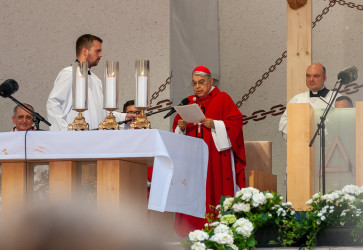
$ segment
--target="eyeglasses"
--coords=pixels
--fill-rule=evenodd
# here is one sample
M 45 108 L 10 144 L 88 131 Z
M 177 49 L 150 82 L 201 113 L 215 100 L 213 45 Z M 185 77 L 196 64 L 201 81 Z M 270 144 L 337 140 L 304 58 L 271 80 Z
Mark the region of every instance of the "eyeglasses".
M 134 114 L 138 115 L 141 114 L 141 111 L 128 111 L 125 113 L 130 114 Z

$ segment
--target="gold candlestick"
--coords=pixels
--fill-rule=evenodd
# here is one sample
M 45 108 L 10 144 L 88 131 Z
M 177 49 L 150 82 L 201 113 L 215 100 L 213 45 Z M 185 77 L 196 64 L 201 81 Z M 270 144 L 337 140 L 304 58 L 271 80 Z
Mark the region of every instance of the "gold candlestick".
M 134 121 L 130 123 L 130 129 L 151 129 L 151 124 L 147 119 L 147 117 L 144 113 L 144 108 L 139 108 L 141 112 Z
M 86 123 L 85 119 L 82 114 L 83 113 L 81 112 L 85 110 L 77 110 L 79 109 L 75 110 L 79 112 L 77 117 L 74 120 L 74 122 L 69 124 L 68 127 L 68 131 L 73 131 L 71 130 L 78 131 L 85 130 L 89 130 L 89 125 L 90 124 Z
M 107 117 L 106 115 L 105 121 L 99 124 L 99 130 L 119 130 L 119 125 L 116 121 L 115 115 L 114 117 L 112 110 L 114 109 L 108 110 L 110 109 L 105 109 L 109 111 L 109 113 Z

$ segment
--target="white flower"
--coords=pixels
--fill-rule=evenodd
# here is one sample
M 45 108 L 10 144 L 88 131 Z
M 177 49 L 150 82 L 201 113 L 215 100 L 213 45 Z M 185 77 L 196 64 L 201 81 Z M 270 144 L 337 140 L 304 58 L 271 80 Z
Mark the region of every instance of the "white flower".
M 306 204 L 307 205 L 311 205 L 313 201 L 312 200 L 311 198 L 310 200 L 306 201 L 305 205 Z
M 263 193 L 257 193 L 253 195 L 252 198 L 253 203 L 251 204 L 255 207 L 259 207 L 258 206 L 266 203 L 266 198 Z
M 322 216 L 321 219 L 323 221 L 327 218 L 324 216 Z
M 346 194 L 358 195 L 360 194 L 362 190 L 358 187 L 354 185 L 345 185 L 347 186 L 343 187 L 342 192 Z
M 205 250 L 206 248 L 205 244 L 200 242 L 195 242 L 191 247 L 192 250 Z
M 319 217 L 321 217 L 323 214 L 321 212 L 316 215 Z
M 225 224 L 221 224 L 219 225 L 214 229 L 214 233 L 216 234 L 223 233 L 227 233 L 231 235 L 233 235 L 233 233 L 231 229 L 226 225 Z
M 225 199 L 223 203 L 224 210 L 228 210 L 232 205 L 232 203 L 234 199 L 235 198 L 229 197 Z
M 268 199 L 272 199 L 274 197 L 273 194 L 272 194 L 268 192 L 268 193 L 265 194 L 265 197 Z
M 233 205 L 232 208 L 235 212 L 241 212 L 241 211 L 245 212 L 249 212 L 250 210 L 250 204 L 248 203 L 237 203 Z
M 232 248 L 234 250 L 238 250 L 238 247 L 236 245 L 232 244 L 228 245 L 228 247 Z
M 295 215 L 295 211 L 291 211 L 290 213 L 291 215 Z
M 213 235 L 210 240 L 216 242 L 220 244 L 226 245 L 229 244 L 227 245 L 233 244 L 233 236 L 228 233 L 218 233 L 214 235 Z
M 201 230 L 196 230 L 194 231 L 189 233 L 189 238 L 192 242 L 201 241 L 207 240 L 209 237 L 209 235 L 205 232 Z
M 236 228 L 236 232 L 241 235 L 242 235 L 247 238 L 250 236 L 254 228 L 252 223 L 248 220 L 244 218 L 239 218 L 233 225 L 233 227 Z
M 322 223 L 320 221 L 316 221 L 316 224 L 319 225 Z
M 316 199 L 320 197 L 320 193 L 316 193 L 311 197 L 314 199 Z

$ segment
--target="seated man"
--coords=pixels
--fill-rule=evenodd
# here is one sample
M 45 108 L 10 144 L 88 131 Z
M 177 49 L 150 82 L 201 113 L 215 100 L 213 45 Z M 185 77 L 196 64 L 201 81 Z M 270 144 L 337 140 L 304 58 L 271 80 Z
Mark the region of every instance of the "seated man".
M 354 106 L 352 100 L 347 96 L 341 96 L 337 98 L 335 102 L 335 106 L 333 107 L 338 108 L 353 108 Z
M 12 119 L 15 126 L 11 131 L 22 131 L 33 130 L 35 129 L 33 125 L 34 125 L 34 121 L 33 120 L 34 118 L 29 112 L 19 105 L 18 105 L 14 107 Z M 34 111 L 34 109 L 31 105 L 27 104 L 24 103 L 24 107 L 25 106 L 31 110 Z

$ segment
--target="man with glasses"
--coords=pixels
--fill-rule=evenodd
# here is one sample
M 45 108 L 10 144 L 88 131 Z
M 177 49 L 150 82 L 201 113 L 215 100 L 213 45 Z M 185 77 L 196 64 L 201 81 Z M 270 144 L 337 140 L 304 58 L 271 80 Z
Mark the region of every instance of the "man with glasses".
M 27 111 L 22 107 L 20 105 L 16 105 L 13 111 L 13 115 L 12 119 L 15 126 L 11 131 L 20 131 L 35 130 L 34 126 L 34 120 L 33 122 L 34 117 Z M 34 109 L 31 105 L 27 104 L 24 103 L 25 106 L 31 110 L 34 111 Z

